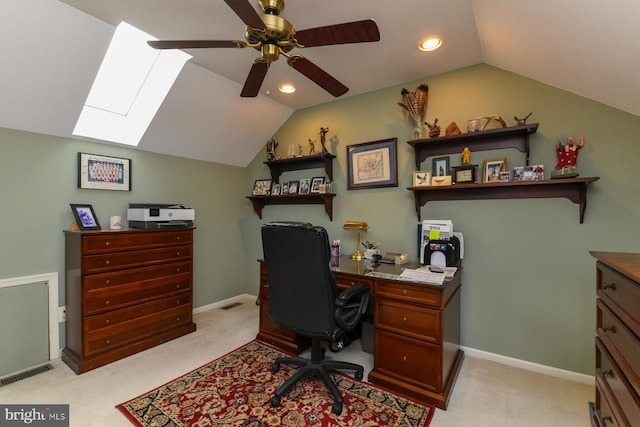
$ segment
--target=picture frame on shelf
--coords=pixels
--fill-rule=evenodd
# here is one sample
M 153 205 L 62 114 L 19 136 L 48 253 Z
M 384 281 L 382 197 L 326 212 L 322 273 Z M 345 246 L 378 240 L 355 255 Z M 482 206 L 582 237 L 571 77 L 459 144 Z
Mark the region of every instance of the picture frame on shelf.
M 347 190 L 353 190 L 366 189 L 398 186 L 397 165 L 397 138 L 390 138 L 388 139 L 358 144 L 350 145 L 346 147 L 347 155 Z
M 298 194 L 299 182 L 300 181 L 289 181 L 289 194 L 292 195 Z
M 258 196 L 267 196 L 271 194 L 272 179 L 260 179 L 255 181 L 253 190 L 251 195 Z
M 288 195 L 289 193 L 289 183 L 287 182 L 283 182 L 281 185 L 281 195 Z
M 544 180 L 544 165 L 530 165 L 524 166 L 514 167 L 513 172 L 513 182 L 535 181 L 539 181 Z
M 83 189 L 111 190 L 120 191 L 131 191 L 131 159 L 78 152 L 77 156 L 78 170 L 78 178 L 77 187 Z
M 485 160 L 483 168 L 483 183 L 500 182 L 500 172 L 506 171 L 507 165 L 507 158 L 499 158 L 497 159 Z
M 432 170 L 420 170 L 414 171 L 413 180 L 413 187 L 431 186 L 431 180 Z
M 271 195 L 278 196 L 281 194 L 281 184 L 277 183 L 278 184 L 273 184 L 272 188 Z
M 309 178 L 305 178 L 300 180 L 299 185 L 299 194 L 308 194 L 310 193 L 311 183 L 311 179 Z
M 93 209 L 92 205 L 88 204 L 70 204 L 70 205 L 72 211 L 77 225 L 80 230 L 101 230 L 101 227 L 97 217 Z
M 444 156 L 442 157 L 437 157 L 432 160 L 432 177 L 439 176 L 446 176 L 450 175 L 450 156 Z
M 447 186 L 452 185 L 452 179 L 451 175 L 446 175 L 448 176 L 433 176 L 431 180 L 431 185 L 434 186 Z
M 310 193 L 315 194 L 320 193 L 320 185 L 324 184 L 326 178 L 322 177 L 314 177 L 311 182 Z

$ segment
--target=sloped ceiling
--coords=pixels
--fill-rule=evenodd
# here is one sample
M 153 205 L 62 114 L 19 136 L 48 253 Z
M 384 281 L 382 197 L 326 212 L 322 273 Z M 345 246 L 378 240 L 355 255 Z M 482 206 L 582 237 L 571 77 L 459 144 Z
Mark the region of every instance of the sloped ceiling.
M 598 0 L 560 0 L 537 2 L 518 0 L 404 0 L 396 2 L 377 0 L 287 0 L 282 16 L 300 29 L 373 18 L 380 28 L 381 42 L 309 48 L 299 51 L 350 88 L 347 97 L 484 62 L 575 93 L 640 116 L 640 54 L 639 2 L 628 0 L 605 2 Z M 0 3 L 0 36 L 4 42 L 0 72 L 0 126 L 69 138 L 117 23 L 125 21 L 160 39 L 244 39 L 244 24 L 222 0 L 5 0 Z M 194 57 L 185 67 L 138 147 L 143 150 L 245 167 L 263 147 L 265 143 L 296 109 L 317 105 L 335 99 L 279 60 L 271 66 L 258 98 L 239 98 L 239 93 L 257 52 L 252 49 L 200 49 L 187 51 Z M 417 51 L 417 40 L 433 33 L 445 39 L 441 50 L 428 54 Z M 294 95 L 286 96 L 273 89 L 286 80 L 299 88 Z M 257 0 L 248 1 L 258 10 Z

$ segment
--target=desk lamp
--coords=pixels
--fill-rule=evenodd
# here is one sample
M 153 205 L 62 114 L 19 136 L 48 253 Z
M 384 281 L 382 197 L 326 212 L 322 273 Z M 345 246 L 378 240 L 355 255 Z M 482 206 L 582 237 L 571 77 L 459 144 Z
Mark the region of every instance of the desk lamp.
M 357 243 L 356 252 L 351 255 L 350 254 L 350 258 L 354 260 L 364 260 L 364 253 L 359 250 L 361 243 L 360 237 L 360 233 L 368 230 L 368 226 L 366 222 L 352 221 L 345 221 L 342 229 L 353 232 L 357 232 Z

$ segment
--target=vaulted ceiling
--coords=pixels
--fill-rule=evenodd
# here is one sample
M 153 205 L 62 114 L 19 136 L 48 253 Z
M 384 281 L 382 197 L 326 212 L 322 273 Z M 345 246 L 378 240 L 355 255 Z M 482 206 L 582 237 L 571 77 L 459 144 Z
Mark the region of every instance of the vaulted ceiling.
M 379 25 L 380 42 L 299 49 L 302 54 L 350 88 L 342 98 L 427 77 L 478 63 L 487 63 L 640 116 L 640 24 L 640 1 L 558 0 L 549 1 L 497 0 L 404 0 L 393 2 L 378 0 L 287 0 L 282 16 L 299 30 L 371 18 Z M 187 39 L 244 40 L 244 24 L 223 0 L 3 0 L 0 4 L 0 35 L 3 41 L 0 75 L 0 126 L 69 138 L 116 26 L 123 20 L 160 39 Z M 194 57 L 186 65 L 139 145 L 143 150 L 240 166 L 247 165 L 293 111 L 336 99 L 290 67 L 281 59 L 271 65 L 258 98 L 240 98 L 239 93 L 258 51 L 251 49 L 193 49 L 186 51 Z M 434 34 L 444 39 L 442 48 L 427 54 L 417 50 L 418 39 Z M 276 87 L 286 81 L 299 87 L 293 95 L 281 95 Z M 259 12 L 258 0 L 249 0 L 252 6 Z

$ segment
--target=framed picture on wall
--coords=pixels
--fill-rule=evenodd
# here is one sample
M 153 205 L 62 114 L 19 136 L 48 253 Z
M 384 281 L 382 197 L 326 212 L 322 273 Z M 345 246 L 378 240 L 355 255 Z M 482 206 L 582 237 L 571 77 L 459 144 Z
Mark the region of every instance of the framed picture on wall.
M 114 157 L 78 152 L 78 188 L 87 189 L 115 190 L 124 191 L 131 191 L 131 159 Z
M 398 187 L 397 166 L 397 138 L 391 138 L 389 139 L 347 146 L 347 185 L 348 190 L 352 190 L 385 187 Z

